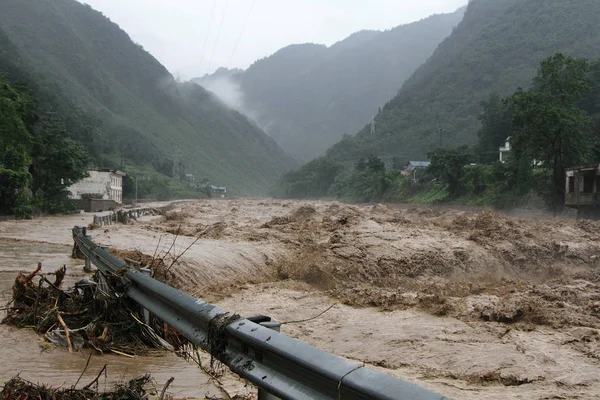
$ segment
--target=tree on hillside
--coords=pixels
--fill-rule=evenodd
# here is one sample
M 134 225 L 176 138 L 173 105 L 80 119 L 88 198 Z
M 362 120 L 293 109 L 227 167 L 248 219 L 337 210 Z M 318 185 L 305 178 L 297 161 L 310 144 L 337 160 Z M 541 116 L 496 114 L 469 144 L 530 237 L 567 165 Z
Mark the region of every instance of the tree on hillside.
M 29 154 L 32 138 L 23 119 L 27 118 L 29 97 L 9 85 L 0 81 L 0 213 L 20 213 L 18 209 L 20 204 L 24 202 L 24 197 L 26 196 L 31 178 L 28 169 L 31 159 Z
M 53 119 L 39 120 L 34 104 L 25 87 L 18 85 L 11 86 L 7 83 L 0 82 L 0 212 L 13 214 L 23 217 L 29 216 L 36 209 L 40 211 L 56 212 L 65 209 L 67 205 L 67 187 L 87 175 L 88 156 L 82 146 L 71 139 L 69 134 L 63 126 Z
M 449 194 L 453 197 L 459 197 L 462 193 L 462 189 L 461 181 L 465 173 L 464 167 L 471 162 L 472 156 L 467 146 L 462 146 L 458 148 L 445 148 L 441 147 L 436 149 L 432 152 L 428 153 L 431 163 L 427 171 L 442 182 L 448 185 Z
M 588 79 L 591 89 L 589 94 L 579 103 L 579 107 L 588 113 L 593 120 L 594 124 L 592 134 L 592 153 L 591 160 L 600 161 L 600 59 L 590 64 L 588 75 Z
M 326 195 L 334 181 L 336 176 L 344 169 L 338 164 L 333 162 L 326 158 L 322 157 L 314 160 L 306 164 L 298 170 L 285 174 L 278 184 L 275 195 L 292 198 L 318 198 Z
M 355 167 L 356 171 L 363 171 L 380 172 L 384 172 L 386 168 L 384 162 L 378 156 L 371 155 L 366 159 L 363 157 L 361 157 Z
M 7 146 L 11 146 L 24 151 L 28 150 L 32 142 L 32 138 L 25 121 L 29 119 L 29 107 L 30 99 L 27 94 L 0 80 L 0 150 L 4 153 Z
M 345 197 L 360 202 L 377 201 L 381 200 L 392 183 L 392 177 L 387 173 L 384 161 L 374 155 L 370 155 L 367 159 L 361 158 L 355 167 L 355 171 L 351 174 L 343 179 L 344 182 L 337 182 L 334 188 L 338 197 Z
M 72 140 L 65 128 L 61 123 L 53 119 L 44 119 L 37 130 L 36 139 L 32 152 L 32 164 L 31 169 L 33 177 L 32 187 L 40 208 L 49 212 L 57 212 L 68 207 L 67 202 L 68 193 L 66 188 L 87 176 L 88 165 L 90 160 L 82 145 Z
M 578 108 L 578 103 L 591 91 L 587 77 L 588 63 L 585 59 L 568 57 L 558 53 L 542 62 L 538 73 L 533 82 L 533 87 L 527 91 L 520 89 L 506 101 L 513 114 L 511 132 L 513 139 L 514 157 L 521 166 L 524 158 L 531 166 L 536 159 L 551 176 L 552 188 L 547 197 L 550 205 L 557 211 L 564 205 L 564 168 L 584 161 L 587 155 L 589 134 L 592 123 L 586 112 Z
M 482 125 L 477 133 L 478 137 L 477 154 L 478 152 L 480 162 L 491 163 L 498 160 L 498 148 L 502 145 L 509 134 L 510 130 L 511 117 L 510 112 L 497 92 L 492 92 L 486 100 L 482 101 L 481 105 L 483 110 L 479 117 Z

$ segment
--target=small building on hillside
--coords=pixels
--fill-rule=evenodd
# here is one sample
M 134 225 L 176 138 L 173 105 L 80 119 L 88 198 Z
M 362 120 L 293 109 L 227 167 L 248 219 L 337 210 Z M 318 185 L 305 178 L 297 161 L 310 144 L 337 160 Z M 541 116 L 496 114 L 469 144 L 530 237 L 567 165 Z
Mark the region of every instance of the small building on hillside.
M 227 188 L 223 186 L 222 187 L 218 187 L 214 185 L 210 185 L 209 187 L 210 191 L 213 196 L 217 196 L 223 198 L 225 197 L 227 190 Z
M 100 208 L 104 210 L 111 209 L 111 200 L 113 209 L 116 204 L 122 203 L 123 185 L 123 178 L 126 174 L 120 170 L 112 169 L 88 170 L 89 176 L 77 182 L 69 187 L 69 198 L 75 200 L 101 200 L 105 203 L 95 202 L 102 205 L 91 207 L 81 202 L 81 208 L 87 211 L 99 211 L 96 209 Z
M 508 137 L 505 141 L 504 146 L 499 148 L 499 161 L 502 163 L 506 163 L 511 152 L 512 152 L 512 148 L 511 143 L 512 137 Z M 535 167 L 541 167 L 544 163 L 533 158 L 532 162 L 532 166 Z
M 505 163 L 509 154 L 510 154 L 511 150 L 510 142 L 512 138 L 513 137 L 508 137 L 505 141 L 505 142 L 504 146 L 499 148 L 499 160 L 501 163 Z
M 185 179 L 188 181 L 193 181 L 195 180 L 195 176 L 193 174 L 187 173 L 185 175 Z
M 415 170 L 422 169 L 429 167 L 431 163 L 428 161 L 409 161 L 405 166 L 404 170 L 411 173 Z
M 404 167 L 403 172 L 402 170 L 402 175 L 407 176 L 416 176 L 417 171 L 425 169 L 430 166 L 431 163 L 428 161 L 409 161 Z

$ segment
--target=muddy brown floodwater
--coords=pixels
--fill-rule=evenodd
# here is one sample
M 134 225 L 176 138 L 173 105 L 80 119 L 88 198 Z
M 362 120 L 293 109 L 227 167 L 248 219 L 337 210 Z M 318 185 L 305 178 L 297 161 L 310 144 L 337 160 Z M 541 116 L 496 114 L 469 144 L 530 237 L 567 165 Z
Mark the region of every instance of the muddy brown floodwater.
M 600 399 L 600 223 L 532 214 L 527 218 L 510 217 L 483 210 L 461 210 L 406 206 L 357 206 L 334 202 L 254 200 L 216 200 L 185 203 L 163 217 L 144 218 L 129 225 L 115 225 L 89 231 L 96 243 L 169 259 L 180 255 L 171 275 L 172 285 L 244 316 L 265 314 L 285 323 L 281 331 L 332 353 L 413 382 L 456 399 Z M 52 269 L 68 260 L 71 227 L 83 218 L 91 222 L 91 216 L 71 216 L 30 221 L 0 223 L 0 236 L 4 237 L 0 255 L 3 266 L 17 262 L 17 269 L 29 269 L 42 257 Z M 164 357 L 159 360 L 140 358 L 133 360 L 113 358 L 117 375 L 128 369 L 152 373 L 160 381 L 176 375 L 179 393 L 196 396 L 206 379 L 177 359 Z M 1 329 L 0 349 L 11 340 L 22 349 L 8 353 L 14 365 L 0 367 L 0 378 L 37 366 L 38 361 L 19 361 L 20 355 L 32 353 L 38 339 L 34 334 Z M 81 364 L 71 368 L 61 357 L 85 362 L 85 356 L 54 350 L 47 353 L 35 348 L 46 371 L 63 366 L 54 378 L 63 381 L 80 371 Z M 321 317 L 297 323 L 321 312 L 334 305 Z M 96 358 L 96 369 L 110 358 Z M 47 242 L 32 252 L 31 243 Z M 240 390 L 240 381 L 231 381 L 232 388 Z M 2 283 L 14 275 L 1 274 Z
M 85 367 L 89 354 L 88 350 L 71 354 L 63 349 L 52 349 L 45 345 L 40 337 L 33 330 L 21 329 L 0 324 L 0 385 L 17 375 L 33 382 L 56 386 L 69 387 L 76 383 Z M 150 373 L 159 387 L 171 377 L 176 377 L 175 381 L 169 386 L 169 392 L 177 398 L 192 397 L 200 398 L 223 395 L 211 382 L 210 378 L 195 366 L 189 364 L 174 354 L 162 353 L 155 356 L 138 357 L 132 358 L 109 354 L 92 356 L 88 367 L 80 382 L 80 387 L 93 380 L 104 366 L 108 364 L 106 377 L 100 380 L 100 388 L 110 390 L 115 383 L 127 381 L 133 377 Z M 4 235 L 0 235 L 0 304 L 7 304 L 12 296 L 12 284 L 19 271 L 30 271 L 40 261 L 43 266 L 42 272 L 52 272 L 61 265 L 66 265 L 69 271 L 63 285 L 71 285 L 78 279 L 87 275 L 83 271 L 80 261 L 71 259 L 71 244 L 56 244 L 8 238 Z M 55 223 L 55 218 L 46 219 L 43 230 L 29 231 L 32 238 L 55 242 L 68 241 L 70 231 L 65 235 L 63 231 L 45 230 Z M 68 229 L 78 222 L 77 218 L 67 217 L 58 223 L 61 228 Z M 234 392 L 245 393 L 243 386 L 234 380 L 231 384 Z M 13 222 L 16 226 L 23 227 L 22 222 Z M 91 221 L 92 216 L 86 215 L 84 220 Z

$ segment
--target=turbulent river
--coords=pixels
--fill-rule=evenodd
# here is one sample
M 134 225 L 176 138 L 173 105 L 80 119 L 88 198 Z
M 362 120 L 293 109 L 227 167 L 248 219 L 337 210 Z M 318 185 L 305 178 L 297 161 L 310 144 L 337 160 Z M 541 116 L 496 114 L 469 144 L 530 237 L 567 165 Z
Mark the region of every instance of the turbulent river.
M 226 201 L 202 200 L 181 204 L 163 216 L 146 216 L 131 224 L 117 224 L 89 231 L 96 243 L 148 254 L 165 254 L 172 248 L 178 256 L 195 241 L 176 266 L 174 286 L 242 316 L 266 315 L 285 323 L 283 333 L 324 350 L 418 384 L 450 398 L 470 400 L 492 399 L 555 398 L 600 399 L 599 361 L 600 357 L 600 222 L 533 214 L 529 209 L 510 216 L 485 210 L 393 205 L 353 205 L 336 202 L 235 199 Z M 30 271 L 41 261 L 44 273 L 66 264 L 70 275 L 63 285 L 69 286 L 84 275 L 80 264 L 70 259 L 73 226 L 91 223 L 92 214 L 81 214 L 22 221 L 0 221 L 0 308 L 11 299 L 11 285 L 18 271 Z M 19 374 L 26 379 L 64 387 L 72 386 L 84 368 L 89 353 L 47 348 L 33 331 L 0 327 L 0 382 Z M 94 356 L 79 388 L 93 380 L 104 364 L 108 364 L 108 378 L 101 377 L 101 388 L 149 372 L 161 387 L 171 376 L 176 378 L 170 389 L 176 397 L 220 395 L 206 375 L 173 354 L 156 357 Z M 228 372 L 220 380 L 231 395 L 257 392 Z

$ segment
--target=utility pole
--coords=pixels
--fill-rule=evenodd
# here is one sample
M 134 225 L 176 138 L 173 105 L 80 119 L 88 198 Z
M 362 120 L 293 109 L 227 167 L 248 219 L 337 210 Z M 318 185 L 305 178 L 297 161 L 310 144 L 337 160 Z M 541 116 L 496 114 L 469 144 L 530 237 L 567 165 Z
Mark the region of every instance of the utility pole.
M 443 147 L 443 134 L 446 133 L 446 129 L 440 127 L 438 128 L 439 138 L 439 147 Z
M 179 153 L 180 151 L 177 145 L 175 148 L 173 159 L 172 179 L 175 180 L 179 180 L 180 176 L 179 169 Z
M 371 130 L 370 132 L 372 136 L 375 133 L 376 129 L 375 118 L 373 118 L 371 124 Z
M 136 174 L 135 179 L 135 203 L 137 207 L 138 199 L 138 179 Z

